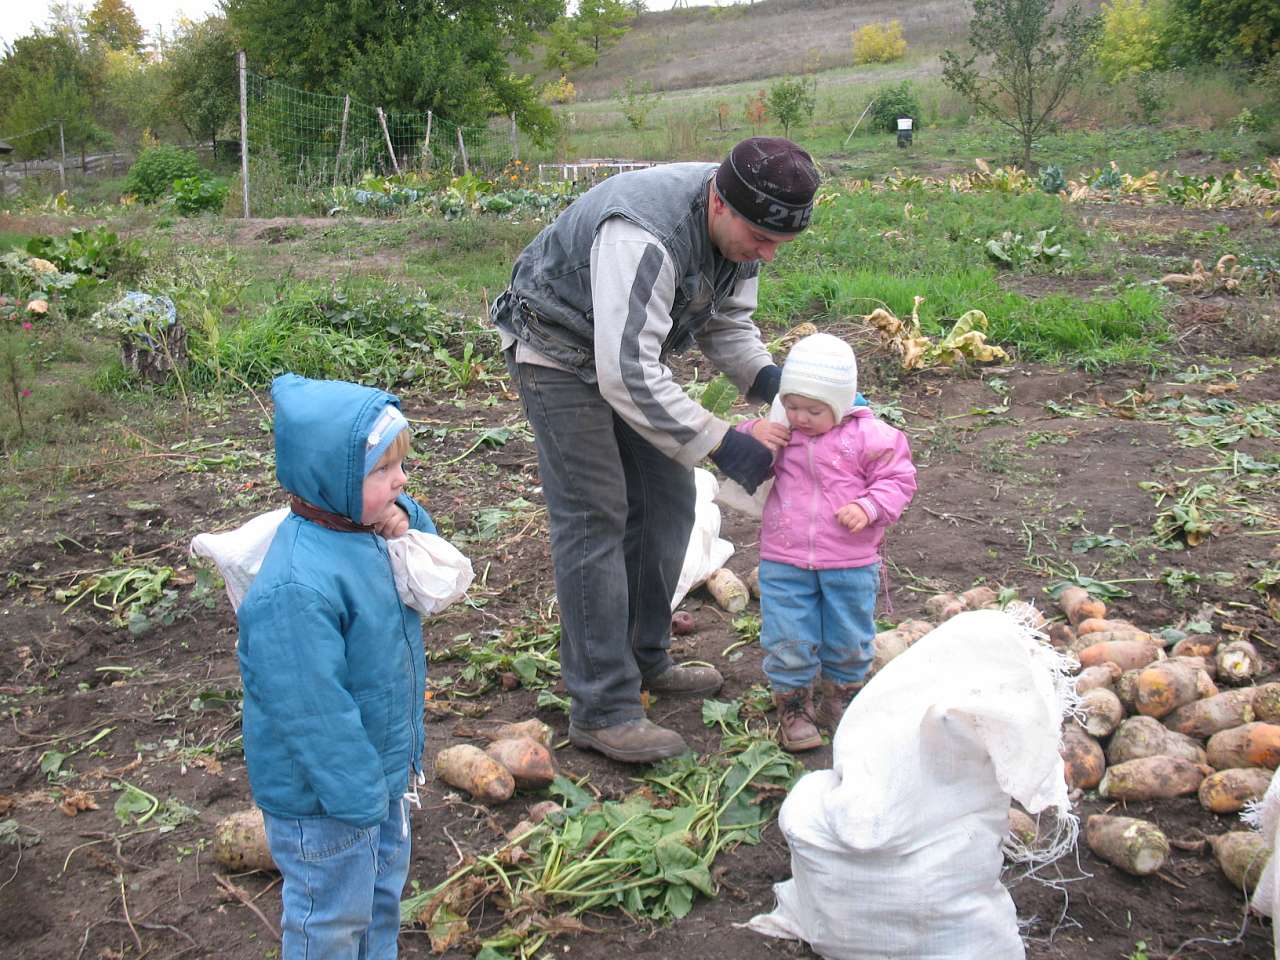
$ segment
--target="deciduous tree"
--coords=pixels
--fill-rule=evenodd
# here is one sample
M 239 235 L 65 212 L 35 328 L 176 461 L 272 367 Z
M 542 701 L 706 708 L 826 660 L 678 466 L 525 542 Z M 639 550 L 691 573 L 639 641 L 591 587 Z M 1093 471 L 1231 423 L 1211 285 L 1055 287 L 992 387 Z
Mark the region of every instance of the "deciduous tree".
M 133 10 L 124 0 L 98 0 L 85 18 L 85 31 L 89 37 L 102 43 L 112 50 L 126 50 L 136 52 L 142 48 L 144 32 L 137 20 Z
M 348 3 L 317 3 L 312 0 L 224 0 L 225 14 L 255 69 L 306 90 L 340 95 L 345 93 L 391 110 L 432 111 L 455 122 L 478 123 L 493 115 L 514 113 L 527 131 L 547 133 L 553 128 L 553 118 L 530 82 L 511 73 L 510 58 L 526 55 L 533 39 L 564 13 L 564 0 L 442 0 L 432 3 L 404 3 L 397 0 L 354 0 Z
M 168 99 L 175 117 L 193 139 L 213 143 L 221 130 L 238 115 L 236 62 L 236 46 L 226 19 L 221 17 L 211 17 L 201 22 L 182 24 L 169 45 L 165 63 L 168 82 Z
M 1054 0 L 972 0 L 974 14 L 969 30 L 970 55 L 966 57 L 947 49 L 942 55 L 944 82 L 969 100 L 981 112 L 1014 131 L 1021 138 L 1024 169 L 1030 170 L 1033 140 L 1048 125 L 1068 91 L 1079 82 L 1091 64 L 1098 27 L 1097 17 L 1087 16 L 1076 2 L 1059 19 L 1053 19 Z

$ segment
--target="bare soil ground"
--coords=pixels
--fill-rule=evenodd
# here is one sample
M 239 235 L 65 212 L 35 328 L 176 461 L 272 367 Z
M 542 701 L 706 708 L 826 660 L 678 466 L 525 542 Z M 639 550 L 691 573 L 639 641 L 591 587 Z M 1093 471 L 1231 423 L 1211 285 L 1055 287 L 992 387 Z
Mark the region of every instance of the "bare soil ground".
M 207 845 L 217 819 L 251 803 L 238 738 L 235 620 L 220 590 L 203 603 L 195 596 L 187 545 L 196 532 L 228 528 L 284 502 L 274 482 L 265 412 L 248 396 L 225 410 L 196 415 L 187 431 L 140 440 L 135 457 L 97 469 L 21 478 L 29 496 L 0 533 L 0 626 L 0 818 L 16 826 L 0 847 L 0 941 L 14 960 L 211 957 L 257 960 L 278 956 L 279 879 L 263 872 L 227 877 L 212 861 Z M 1155 417 L 1163 400 L 1228 397 L 1243 406 L 1280 411 L 1273 300 L 1218 294 L 1190 297 L 1178 306 L 1175 367 L 1196 376 L 1151 378 L 1142 371 L 1085 372 L 1019 363 L 1000 370 L 898 377 L 865 330 L 848 331 L 859 344 L 865 393 L 902 411 L 920 469 L 920 493 L 887 543 L 893 621 L 919 616 L 928 593 L 983 581 L 1008 587 L 1051 610 L 1043 590 L 1063 568 L 1123 584 L 1132 594 L 1114 602 L 1114 613 L 1153 628 L 1207 618 L 1218 631 L 1255 640 L 1275 677 L 1277 598 L 1252 589 L 1262 566 L 1277 564 L 1280 493 L 1274 483 L 1256 488 L 1216 520 L 1213 535 L 1195 549 L 1159 550 L 1150 541 L 1160 508 L 1141 482 L 1177 483 L 1212 464 L 1214 447 L 1186 445 L 1186 422 Z M 413 389 L 400 391 L 418 437 L 410 487 L 446 531 L 461 537 L 480 577 L 471 599 L 426 627 L 427 649 L 439 651 L 462 633 L 481 638 L 553 618 L 553 589 L 534 451 L 515 399 L 490 380 L 459 401 Z M 1273 955 L 1270 922 L 1245 916 L 1245 901 L 1202 850 L 1178 848 L 1160 874 L 1139 881 L 1098 860 L 1082 845 L 1054 868 L 1056 885 L 1008 876 L 1032 960 L 1125 959 L 1144 940 L 1148 957 L 1262 958 Z M 720 892 L 674 926 L 658 928 L 615 914 L 586 917 L 592 932 L 556 941 L 544 953 L 600 960 L 628 952 L 720 960 L 812 955 L 804 945 L 764 939 L 736 925 L 773 907 L 772 885 L 790 876 L 787 844 L 772 825 L 760 846 L 729 852 L 717 863 Z M 523 795 L 489 810 L 433 780 L 415 817 L 412 879 L 432 886 L 464 857 L 492 849 L 540 795 Z M 167 616 L 136 637 L 87 599 L 68 611 L 56 594 L 98 571 L 146 562 L 173 566 L 180 591 Z M 721 699 L 740 697 L 762 680 L 758 646 L 723 652 L 739 639 L 727 615 L 699 591 L 684 602 L 698 623 L 697 634 L 674 641 L 677 656 L 714 662 L 727 677 Z M 537 706 L 532 690 L 458 683 L 474 697 L 439 696 L 429 714 L 428 753 L 464 739 L 463 710 L 505 720 L 539 716 L 565 738 L 566 716 Z M 1236 817 L 1206 814 L 1194 798 L 1119 806 L 1085 793 L 1078 813 L 1120 812 L 1151 819 L 1183 844 L 1237 827 Z M 631 769 L 566 745 L 557 750 L 561 768 L 609 798 L 632 790 Z M 678 729 L 700 753 L 715 750 L 719 736 L 702 724 L 698 702 L 659 698 L 651 704 L 652 719 Z M 1104 210 L 1132 239 L 1153 230 L 1146 253 L 1186 262 L 1186 252 L 1149 210 Z M 757 561 L 756 529 L 728 515 L 722 533 L 738 547 L 728 566 L 745 575 Z M 147 822 L 115 817 L 125 783 L 165 803 Z M 1275 438 L 1262 433 L 1233 446 L 1259 461 L 1275 456 Z M 502 504 L 511 514 L 488 539 L 477 534 L 477 514 Z M 501 425 L 516 431 L 505 445 L 472 447 L 480 430 Z M 1109 534 L 1123 545 L 1073 553 L 1073 543 L 1090 534 Z M 426 935 L 406 930 L 401 942 L 404 956 L 430 956 Z M 1163 210 L 1199 231 L 1222 217 Z M 1020 282 L 1030 295 L 1066 288 L 1053 278 Z M 460 677 L 464 662 L 434 662 L 432 678 Z M 480 931 L 494 931 L 502 919 L 494 909 L 470 919 Z M 263 255 L 261 222 L 237 240 Z M 829 746 L 803 757 L 810 770 L 830 765 Z M 137 427 L 103 421 L 107 435 Z M 1249 521 L 1246 506 L 1271 521 Z

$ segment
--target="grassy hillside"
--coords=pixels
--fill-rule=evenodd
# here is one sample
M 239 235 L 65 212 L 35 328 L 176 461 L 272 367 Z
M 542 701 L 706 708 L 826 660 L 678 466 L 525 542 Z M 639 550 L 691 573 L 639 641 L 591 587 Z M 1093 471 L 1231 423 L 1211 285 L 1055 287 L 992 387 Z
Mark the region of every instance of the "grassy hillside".
M 706 6 L 641 14 L 619 44 L 605 52 L 596 66 L 571 74 L 580 100 L 595 100 L 614 96 L 627 78 L 663 91 L 758 80 L 782 75 L 852 67 L 851 33 L 867 23 L 899 19 L 909 45 L 907 57 L 889 71 L 895 76 L 915 76 L 938 73 L 937 55 L 944 47 L 963 42 L 972 10 L 968 0 L 920 0 L 912 5 L 883 0 L 764 0 L 718 7 Z M 1085 0 L 1085 7 L 1096 7 L 1101 0 Z

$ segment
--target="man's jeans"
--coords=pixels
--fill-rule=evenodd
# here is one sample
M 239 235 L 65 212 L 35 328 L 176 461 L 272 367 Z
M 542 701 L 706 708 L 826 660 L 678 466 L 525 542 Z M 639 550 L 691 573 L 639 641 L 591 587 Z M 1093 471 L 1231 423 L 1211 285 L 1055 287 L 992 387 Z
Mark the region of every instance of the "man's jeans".
M 360 829 L 328 817 L 296 819 L 276 817 L 263 812 L 270 852 L 283 877 L 282 960 L 395 960 L 400 922 L 400 901 L 409 868 L 411 842 L 400 796 L 390 801 L 387 819 L 375 827 Z
M 508 367 L 519 392 L 536 440 L 542 486 L 550 519 L 551 546 L 561 623 L 561 668 L 572 702 L 571 721 L 582 729 L 599 729 L 643 716 L 640 694 L 641 679 L 657 676 L 670 666 L 670 608 L 693 523 L 695 491 L 693 472 L 665 456 L 619 418 L 596 389 L 571 372 L 513 361 L 514 347 L 507 352 Z
M 781 691 L 809 686 L 820 672 L 824 678 L 842 684 L 864 680 L 874 660 L 875 611 L 879 582 L 880 563 L 854 568 L 808 570 L 787 564 L 762 560 L 759 573 L 762 619 L 761 644 L 765 651 L 763 669 L 772 687 Z

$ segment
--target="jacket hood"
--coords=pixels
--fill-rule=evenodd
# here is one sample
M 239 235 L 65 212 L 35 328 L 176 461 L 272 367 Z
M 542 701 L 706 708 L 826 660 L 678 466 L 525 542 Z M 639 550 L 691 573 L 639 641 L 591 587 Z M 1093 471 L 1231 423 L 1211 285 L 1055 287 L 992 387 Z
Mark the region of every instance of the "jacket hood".
M 272 382 L 272 397 L 275 409 L 274 430 L 277 479 L 285 490 L 319 507 L 361 523 L 366 441 L 381 411 L 389 404 L 399 406 L 398 397 L 381 390 L 340 381 L 313 380 L 294 374 L 283 374 Z

